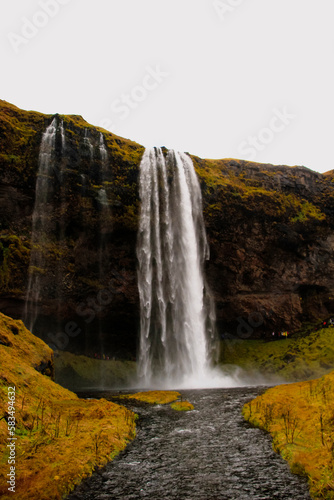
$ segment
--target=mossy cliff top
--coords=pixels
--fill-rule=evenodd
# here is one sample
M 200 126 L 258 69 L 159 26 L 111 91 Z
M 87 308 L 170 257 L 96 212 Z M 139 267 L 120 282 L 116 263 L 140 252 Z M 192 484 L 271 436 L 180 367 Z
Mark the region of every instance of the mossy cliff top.
M 204 196 L 205 209 L 209 219 L 216 212 L 221 212 L 228 205 L 244 207 L 244 214 L 262 214 L 263 218 L 274 221 L 276 220 L 293 225 L 304 223 L 324 221 L 327 217 L 332 217 L 334 212 L 334 185 L 328 175 L 318 173 L 301 166 L 290 167 L 281 165 L 263 164 L 241 160 L 232 159 L 210 160 L 192 156 L 193 163 L 200 179 Z M 211 204 L 211 200 L 216 202 Z
M 66 142 L 65 151 L 61 151 L 60 136 L 56 142 L 58 167 L 62 169 L 63 182 L 68 185 L 66 195 L 74 203 L 79 190 L 81 195 L 95 197 L 102 186 L 107 190 L 109 202 L 114 209 L 114 216 L 119 222 L 118 227 L 137 229 L 139 208 L 138 185 L 139 166 L 144 147 L 132 141 L 117 136 L 101 128 L 93 126 L 77 115 L 47 115 L 32 111 L 24 111 L 5 101 L 0 100 L 0 171 L 2 184 L 22 189 L 26 196 L 33 201 L 38 165 L 38 156 L 42 135 L 54 117 L 64 125 Z M 277 166 L 233 159 L 222 159 L 218 160 L 204 159 L 191 155 L 197 173 L 201 183 L 204 202 L 204 213 L 207 224 L 214 231 L 218 223 L 217 219 L 224 219 L 224 214 L 241 218 L 252 215 L 266 220 L 283 222 L 293 226 L 306 225 L 311 222 L 322 225 L 334 217 L 334 185 L 330 171 L 323 175 L 303 167 Z M 108 167 L 102 181 L 100 173 L 102 168 L 99 153 L 100 135 L 101 133 L 108 152 Z M 16 222 L 11 220 L 6 226 L 12 226 Z M 90 143 L 92 150 L 87 147 L 87 137 Z M 1 226 L 6 227 L 5 220 Z
M 121 166 L 125 170 L 131 165 L 138 170 L 144 147 L 135 142 L 118 136 L 100 127 L 94 126 L 85 121 L 83 117 L 78 115 L 55 115 L 23 110 L 3 100 L 0 100 L 0 172 L 5 175 L 2 180 L 14 181 L 22 186 L 29 180 L 33 182 L 33 188 L 38 165 L 38 153 L 42 135 L 54 117 L 63 122 L 65 131 L 68 151 L 64 154 L 68 156 L 72 164 L 68 166 L 73 169 L 74 149 L 82 154 L 81 161 L 87 154 L 82 139 L 88 136 L 93 143 L 99 140 L 100 134 L 102 134 L 110 156 L 109 162 L 116 165 L 118 173 Z M 298 166 L 290 167 L 280 165 L 264 164 L 242 160 L 230 159 L 203 159 L 190 154 L 202 183 L 205 194 L 220 186 L 234 188 L 234 192 L 246 196 L 256 193 L 259 195 L 272 190 L 285 192 L 296 191 L 298 195 L 311 195 L 333 190 L 332 170 L 323 175 L 306 168 Z
M 38 154 L 42 136 L 46 128 L 55 116 L 63 123 L 69 144 L 69 151 L 75 144 L 79 146 L 80 139 L 88 132 L 96 138 L 102 133 L 109 152 L 119 165 L 120 168 L 124 163 L 138 165 L 143 152 L 144 148 L 135 142 L 119 137 L 101 128 L 92 126 L 79 115 L 48 115 L 33 111 L 25 111 L 3 100 L 0 100 L 0 171 L 3 175 L 1 180 L 17 185 L 24 186 L 28 182 L 32 189 L 35 185 L 35 178 L 38 167 Z
M 135 414 L 125 408 L 105 400 L 81 400 L 73 393 L 54 383 L 51 379 L 53 368 L 51 349 L 27 330 L 21 321 L 15 321 L 0 313 L 0 442 L 1 446 L 0 459 L 0 477 L 5 478 L 10 471 L 10 466 L 15 467 L 15 494 L 8 490 L 9 485 L 3 479 L 0 484 L 0 496 L 4 499 L 16 498 L 22 500 L 34 499 L 45 500 L 60 499 L 74 487 L 81 479 L 90 475 L 96 466 L 102 466 L 119 452 L 135 434 Z M 14 423 L 12 417 L 15 417 L 15 462 L 8 463 L 10 449 L 6 446 Z M 8 400 L 13 401 L 13 406 L 8 406 Z

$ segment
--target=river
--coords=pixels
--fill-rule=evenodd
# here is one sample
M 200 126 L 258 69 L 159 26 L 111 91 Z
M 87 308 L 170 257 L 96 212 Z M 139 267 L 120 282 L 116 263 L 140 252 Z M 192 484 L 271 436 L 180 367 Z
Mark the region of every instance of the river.
M 86 480 L 69 496 L 66 500 L 121 500 L 135 500 L 143 498 L 153 500 L 291 500 L 310 500 L 306 479 L 291 474 L 288 464 L 272 450 L 270 435 L 256 428 L 251 427 L 242 417 L 241 412 L 243 404 L 263 392 L 263 387 L 241 387 L 243 388 L 181 391 L 182 397 L 193 403 L 195 410 L 190 412 L 180 412 L 172 410 L 169 406 L 152 406 L 130 402 L 125 404 L 140 416 L 137 428 L 137 436 L 115 460 Z M 115 393 L 103 392 L 85 395 L 114 400 Z

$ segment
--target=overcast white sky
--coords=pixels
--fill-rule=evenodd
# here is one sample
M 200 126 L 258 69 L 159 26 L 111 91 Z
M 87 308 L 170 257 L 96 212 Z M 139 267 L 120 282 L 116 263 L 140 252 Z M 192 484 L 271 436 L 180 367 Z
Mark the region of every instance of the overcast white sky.
M 94 125 L 102 125 L 118 134 L 148 146 L 165 146 L 209 158 L 241 158 L 277 164 L 302 165 L 323 172 L 334 168 L 333 152 L 334 80 L 333 61 L 334 35 L 333 24 L 334 0 L 201 0 L 0 0 L 1 62 L 0 97 L 20 107 L 46 113 L 79 114 Z

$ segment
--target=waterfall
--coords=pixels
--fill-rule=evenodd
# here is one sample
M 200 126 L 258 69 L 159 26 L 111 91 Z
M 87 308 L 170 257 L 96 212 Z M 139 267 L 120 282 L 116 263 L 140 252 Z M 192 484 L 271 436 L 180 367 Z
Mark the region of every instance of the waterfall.
M 92 143 L 89 137 L 88 136 L 88 129 L 86 128 L 84 132 L 84 143 L 85 147 L 89 150 L 90 159 L 92 162 L 94 153 L 94 148 Z
M 103 225 L 110 217 L 110 212 L 108 199 L 107 194 L 105 187 L 101 187 L 98 192 L 98 199 L 100 207 L 101 212 L 101 216 L 100 220 L 101 224 L 101 234 L 103 240 Z M 99 151 L 102 167 L 100 177 L 102 186 L 106 179 L 106 175 L 108 166 L 108 154 L 107 149 L 104 142 L 104 138 L 102 133 L 100 133 L 99 144 Z
M 99 146 L 99 151 L 102 165 L 101 176 L 101 183 L 105 182 L 108 165 L 108 154 L 107 149 L 104 142 L 104 138 L 102 133 L 100 133 Z M 108 199 L 106 191 L 103 186 L 98 193 L 98 199 L 99 203 L 102 208 L 102 212 L 101 223 L 103 223 L 105 218 L 110 218 L 110 212 Z
M 61 120 L 59 127 L 60 132 L 61 136 L 61 142 L 62 152 L 64 152 L 66 147 L 66 140 L 64 127 L 63 120 Z
M 213 304 L 203 276 L 203 265 L 209 254 L 202 212 L 202 200 L 200 188 L 191 159 L 186 154 L 168 151 L 166 158 L 160 148 L 146 149 L 140 167 L 140 186 L 141 212 L 137 242 L 138 272 L 138 281 L 141 315 L 139 357 L 139 378 L 144 385 L 161 384 L 197 386 L 210 378 L 211 363 L 215 342 L 214 313 Z
M 110 257 L 108 250 L 108 235 L 111 231 L 112 223 L 111 211 L 107 193 L 104 183 L 106 182 L 108 166 L 108 152 L 104 141 L 104 137 L 102 133 L 100 133 L 99 142 L 99 156 L 101 161 L 100 182 L 102 186 L 98 192 L 97 198 L 99 206 L 100 217 L 99 224 L 99 237 L 98 241 L 99 245 L 99 279 L 101 284 L 104 283 L 108 272 Z M 101 316 L 99 319 L 99 335 L 101 355 L 106 354 L 105 349 L 105 338 L 108 334 L 110 327 L 107 327 Z M 103 372 L 101 372 L 101 380 L 104 380 Z
M 32 218 L 32 233 L 31 244 L 32 244 L 29 268 L 29 274 L 24 316 L 24 321 L 27 327 L 32 331 L 38 314 L 38 305 L 43 285 L 43 280 L 45 256 L 48 235 L 51 231 L 50 224 L 50 217 L 52 210 L 52 206 L 50 206 L 50 201 L 53 194 L 53 182 L 55 170 L 55 150 L 56 144 L 57 122 L 55 117 L 42 136 L 39 155 L 39 164 L 36 185 L 35 203 Z M 63 144 L 63 128 L 59 127 Z
M 99 147 L 100 155 L 102 162 L 103 169 L 104 171 L 107 166 L 108 155 L 107 150 L 104 142 L 104 138 L 102 133 L 100 133 L 99 142 Z

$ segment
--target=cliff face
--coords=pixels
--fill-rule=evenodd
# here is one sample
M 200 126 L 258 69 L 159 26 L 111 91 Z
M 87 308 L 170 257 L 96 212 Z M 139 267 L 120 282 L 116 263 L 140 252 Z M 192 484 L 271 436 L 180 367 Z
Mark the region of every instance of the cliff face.
M 204 160 L 192 157 L 202 187 L 205 223 L 212 256 L 206 266 L 206 276 L 215 298 L 219 332 L 226 335 L 256 336 L 274 329 L 298 328 L 303 321 L 326 317 L 334 312 L 334 203 L 332 175 L 322 175 L 304 168 L 266 165 L 234 160 Z M 96 352 L 102 343 L 105 352 L 113 356 L 134 358 L 139 326 L 139 303 L 137 287 L 135 246 L 140 204 L 138 193 L 138 176 L 143 147 L 90 125 L 79 116 L 56 116 L 57 124 L 63 122 L 66 147 L 59 131 L 56 136 L 54 169 L 48 180 L 52 188 L 49 202 L 52 208 L 47 217 L 48 237 L 42 248 L 43 264 L 29 271 L 38 275 L 43 288 L 34 332 L 55 347 L 81 352 Z M 0 100 L 0 310 L 17 318 L 23 318 L 28 279 L 28 271 L 32 248 L 31 235 L 39 152 L 42 136 L 53 117 L 21 110 Z M 103 164 L 100 147 L 101 135 L 107 151 L 107 168 Z
M 137 185 L 138 169 L 144 147 L 93 127 L 78 116 L 56 116 L 58 124 L 63 121 L 66 147 L 63 147 L 61 134 L 57 131 L 53 172 L 49 176 L 49 209 L 45 223 L 46 241 L 41 249 L 43 265 L 29 270 L 39 276 L 42 290 L 34 332 L 54 347 L 96 352 L 105 335 L 109 353 L 121 351 L 133 356 L 135 352 L 138 318 L 138 294 L 136 282 L 136 264 L 135 247 L 139 205 Z M 1 288 L 0 309 L 18 318 L 24 318 L 29 266 L 32 249 L 32 215 L 34 210 L 36 181 L 39 163 L 39 152 L 42 136 L 53 117 L 31 112 L 25 112 L 1 100 L 0 111 L 0 279 Z M 101 175 L 103 168 L 100 148 L 101 132 L 108 157 L 103 179 Z M 107 199 L 101 199 L 102 186 Z
M 208 278 L 216 297 L 217 314 L 222 330 L 237 336 L 259 335 L 264 331 L 283 329 L 296 329 L 304 322 L 327 317 L 333 310 L 334 243 L 333 224 L 333 186 L 330 176 L 323 175 L 302 167 L 271 166 L 233 160 L 205 161 L 195 158 L 198 173 L 201 177 L 204 195 L 204 211 L 211 248 L 211 258 L 208 264 Z

